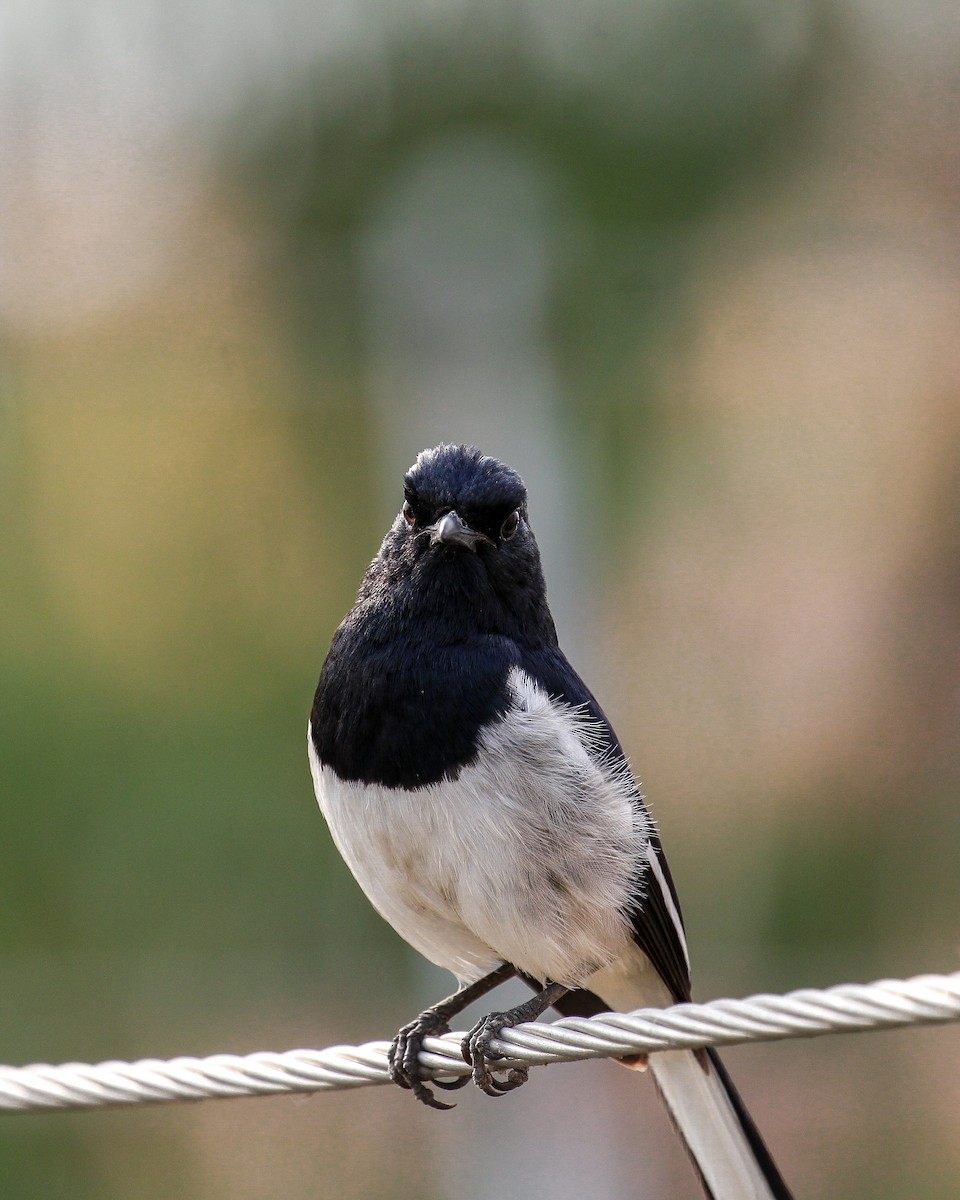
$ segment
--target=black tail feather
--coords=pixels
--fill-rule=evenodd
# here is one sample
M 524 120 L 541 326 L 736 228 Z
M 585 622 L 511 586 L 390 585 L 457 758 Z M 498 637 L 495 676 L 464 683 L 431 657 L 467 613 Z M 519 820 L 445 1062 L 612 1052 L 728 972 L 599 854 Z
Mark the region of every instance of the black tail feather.
M 716 1050 L 709 1046 L 705 1051 L 727 1094 L 749 1144 L 776 1200 L 793 1200 L 792 1194 L 786 1184 L 763 1139 Z

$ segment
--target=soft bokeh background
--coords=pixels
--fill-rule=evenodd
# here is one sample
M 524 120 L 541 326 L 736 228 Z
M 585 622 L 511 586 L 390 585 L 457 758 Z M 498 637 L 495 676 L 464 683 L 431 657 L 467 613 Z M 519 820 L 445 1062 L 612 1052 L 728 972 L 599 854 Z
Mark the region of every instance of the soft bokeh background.
M 700 998 L 958 967 L 960 508 L 958 23 L 956 6 L 823 0 L 483 3 L 451 0 L 161 4 L 158 0 L 7 0 L 0 18 L 0 1056 L 14 1063 L 250 1051 L 382 1038 L 448 987 L 373 915 L 335 854 L 311 796 L 302 734 L 326 644 L 399 502 L 399 475 L 424 444 L 472 439 L 525 474 L 563 641 L 611 714 L 651 798 L 683 897 Z M 27 1200 L 546 1197 L 697 1197 L 698 1187 L 644 1078 L 597 1063 L 542 1072 L 508 1100 L 461 1094 L 454 1114 L 429 1113 L 395 1090 L 120 1112 L 6 1117 L 0 1123 L 0 1194 Z M 960 1189 L 960 1034 L 941 1029 L 734 1049 L 727 1060 L 800 1197 L 948 1198 Z

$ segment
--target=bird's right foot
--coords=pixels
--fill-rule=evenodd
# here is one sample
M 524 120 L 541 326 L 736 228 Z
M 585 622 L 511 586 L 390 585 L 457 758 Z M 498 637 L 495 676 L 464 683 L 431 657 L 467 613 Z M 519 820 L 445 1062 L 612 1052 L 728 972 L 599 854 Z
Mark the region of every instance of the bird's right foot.
M 414 1020 L 401 1028 L 392 1043 L 388 1053 L 388 1066 L 391 1079 L 397 1085 L 413 1092 L 417 1099 L 429 1107 L 441 1110 L 450 1110 L 456 1105 L 440 1102 L 420 1076 L 419 1054 L 426 1037 L 439 1036 L 451 1031 L 444 1016 L 435 1009 L 427 1009 Z M 432 1080 L 432 1084 L 444 1090 L 456 1090 L 466 1085 L 470 1080 L 470 1076 L 466 1075 L 451 1081 Z

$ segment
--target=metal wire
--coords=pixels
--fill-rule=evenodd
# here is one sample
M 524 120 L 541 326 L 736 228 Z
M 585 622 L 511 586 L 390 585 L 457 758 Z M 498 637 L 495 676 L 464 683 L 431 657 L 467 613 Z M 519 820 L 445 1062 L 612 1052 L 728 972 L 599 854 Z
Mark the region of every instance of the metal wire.
M 598 1057 L 614 1057 L 671 1049 L 734 1044 L 955 1021 L 960 1020 L 960 974 L 926 975 L 903 981 L 885 980 L 865 985 L 840 985 L 825 990 L 803 989 L 783 995 L 759 995 L 740 1000 L 726 999 L 623 1014 L 605 1014 L 588 1019 L 566 1018 L 551 1024 L 527 1024 L 504 1030 L 492 1050 L 503 1055 L 503 1069 Z M 208 1057 L 60 1065 L 0 1066 L 0 1111 L 44 1111 L 330 1090 L 387 1083 L 387 1040 L 362 1045 Z M 469 1071 L 460 1054 L 461 1033 L 427 1039 L 420 1059 L 425 1075 L 460 1076 Z

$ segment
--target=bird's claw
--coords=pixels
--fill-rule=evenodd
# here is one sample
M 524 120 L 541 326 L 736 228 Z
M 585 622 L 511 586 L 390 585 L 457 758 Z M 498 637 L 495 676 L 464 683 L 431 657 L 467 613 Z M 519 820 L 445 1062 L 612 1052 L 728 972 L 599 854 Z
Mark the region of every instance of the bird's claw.
M 486 1015 L 466 1036 L 461 1045 L 461 1052 L 464 1059 L 472 1068 L 472 1080 L 487 1095 L 493 1097 L 501 1096 L 517 1088 L 527 1081 L 528 1069 L 524 1067 L 510 1068 L 505 1078 L 497 1078 L 490 1069 L 489 1062 L 490 1043 L 497 1038 L 503 1029 L 520 1022 L 509 1013 L 498 1012 Z
M 448 1110 L 456 1106 L 439 1101 L 420 1076 L 419 1054 L 425 1038 L 429 1036 L 439 1036 L 450 1031 L 445 1021 L 433 1010 L 427 1009 L 414 1020 L 401 1028 L 392 1043 L 388 1052 L 388 1069 L 391 1080 L 400 1087 L 412 1091 L 416 1098 L 427 1106 L 440 1110 Z M 469 1075 L 450 1081 L 432 1080 L 433 1085 L 445 1090 L 456 1090 L 469 1082 Z

